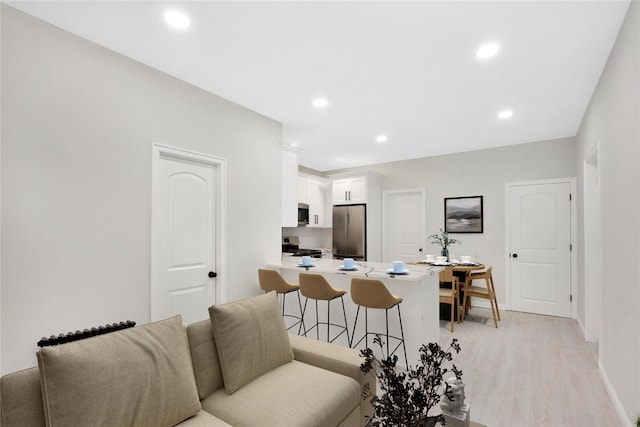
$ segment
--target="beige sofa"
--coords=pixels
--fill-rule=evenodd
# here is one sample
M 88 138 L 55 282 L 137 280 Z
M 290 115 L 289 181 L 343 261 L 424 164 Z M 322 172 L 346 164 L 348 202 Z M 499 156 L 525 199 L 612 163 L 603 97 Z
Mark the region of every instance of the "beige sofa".
M 0 425 L 4 427 L 59 426 L 318 426 L 355 426 L 365 424 L 365 416 L 372 414 L 371 404 L 361 398 L 362 385 L 375 386 L 375 377 L 361 373 L 359 368 L 361 361 L 358 351 L 286 333 L 275 292 L 240 301 L 210 307 L 210 319 L 183 327 L 180 316 L 148 324 L 57 346 L 43 348 L 37 353 L 39 366 L 3 376 L 0 380 Z

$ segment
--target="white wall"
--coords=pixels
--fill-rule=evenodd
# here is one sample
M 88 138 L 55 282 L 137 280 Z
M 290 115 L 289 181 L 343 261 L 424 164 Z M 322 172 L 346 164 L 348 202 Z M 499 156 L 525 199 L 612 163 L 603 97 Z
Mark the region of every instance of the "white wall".
M 583 182 L 583 159 L 599 139 L 599 163 L 601 182 L 602 258 L 602 324 L 600 344 L 600 362 L 606 385 L 610 387 L 619 410 L 633 423 L 640 412 L 640 272 L 638 268 L 640 245 L 640 80 L 640 3 L 634 0 L 631 4 L 626 18 L 577 135 L 577 162 L 579 182 L 579 193 L 584 193 Z M 583 220 L 583 206 L 579 205 L 579 219 Z M 584 256 L 583 242 L 580 242 L 580 257 Z M 580 283 L 585 278 L 581 270 Z
M 575 160 L 575 143 L 573 137 L 456 154 L 380 164 L 365 168 L 383 175 L 383 190 L 390 190 L 425 187 L 426 207 L 426 235 L 435 233 L 444 226 L 444 197 L 483 196 L 484 218 L 484 234 L 453 234 L 462 244 L 450 246 L 450 254 L 478 256 L 480 261 L 495 268 L 493 272 L 498 302 L 503 307 L 505 303 L 505 270 L 507 255 L 505 248 L 505 182 L 540 179 L 573 177 L 576 173 Z M 436 253 L 438 248 L 427 243 L 426 253 Z
M 1 356 L 3 373 L 34 365 L 36 344 L 40 337 L 130 319 L 142 324 L 150 319 L 150 207 L 152 143 L 163 143 L 228 159 L 228 270 L 218 272 L 226 276 L 229 301 L 259 293 L 256 268 L 280 257 L 280 228 L 281 124 L 262 116 L 2 5 L 2 132 L 1 185 L 2 205 Z M 246 220 L 260 214 L 260 221 Z

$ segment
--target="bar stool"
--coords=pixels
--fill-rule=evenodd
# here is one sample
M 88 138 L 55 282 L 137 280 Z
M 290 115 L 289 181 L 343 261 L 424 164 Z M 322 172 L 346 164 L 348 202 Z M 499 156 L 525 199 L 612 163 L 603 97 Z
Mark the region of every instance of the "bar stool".
M 484 280 L 487 287 L 469 285 L 465 298 L 466 298 L 465 305 L 467 312 L 471 305 L 471 297 L 487 299 L 490 301 L 493 318 L 495 327 L 498 328 L 497 320 L 501 320 L 492 277 L 492 267 L 489 267 L 486 271 L 477 273 L 471 273 L 469 277 L 469 283 L 472 284 L 474 280 Z
M 364 338 L 366 347 L 369 348 L 368 339 L 368 335 L 377 335 L 377 333 L 369 331 L 368 324 L 368 309 L 385 309 L 386 333 L 386 345 L 387 357 L 393 355 L 402 344 L 405 361 L 405 366 L 408 367 L 405 342 L 400 309 L 403 298 L 391 294 L 382 281 L 371 279 L 353 278 L 351 282 L 351 290 L 350 294 L 354 303 L 358 306 L 352 334 L 352 341 L 355 340 L 355 333 L 360 307 L 365 307 L 365 334 L 356 344 L 351 347 L 355 348 Z M 389 330 L 388 311 L 395 306 L 397 307 L 400 326 L 401 337 L 389 336 Z M 389 350 L 389 342 L 391 338 L 397 340 L 398 343 L 390 354 Z
M 305 330 L 305 337 L 310 330 L 316 329 L 316 337 L 319 341 L 319 326 L 327 324 L 327 342 L 333 342 L 345 332 L 347 336 L 347 343 L 351 348 L 351 340 L 349 336 L 346 314 L 343 297 L 347 292 L 342 289 L 333 288 L 321 274 L 299 273 L 299 281 L 300 291 L 306 299 L 302 312 L 304 317 L 309 299 L 315 300 L 316 322 L 311 328 Z M 344 319 L 344 326 L 331 322 L 330 312 L 331 302 L 339 297 L 341 301 Z M 323 322 L 319 320 L 318 309 L 318 300 L 323 301 L 327 301 L 327 321 Z M 332 338 L 330 338 L 330 330 L 331 326 L 339 328 L 340 332 Z
M 300 331 L 304 328 L 304 319 L 302 306 L 299 291 L 300 289 L 298 284 L 287 282 L 276 270 L 263 269 L 259 269 L 258 272 L 260 288 L 265 292 L 275 291 L 278 295 L 282 295 L 282 311 L 283 317 L 289 317 L 297 320 L 286 329 L 289 330 L 299 324 L 298 335 L 300 335 Z M 293 315 L 285 313 L 285 307 L 286 295 L 292 292 L 296 292 L 298 297 L 300 316 Z

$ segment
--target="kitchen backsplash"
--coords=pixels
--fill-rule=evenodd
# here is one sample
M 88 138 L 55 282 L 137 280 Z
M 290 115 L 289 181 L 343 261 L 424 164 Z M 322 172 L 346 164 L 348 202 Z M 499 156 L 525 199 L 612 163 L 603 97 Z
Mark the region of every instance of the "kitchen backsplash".
M 296 227 L 282 227 L 282 237 L 298 236 L 300 241 L 299 247 L 307 249 L 326 249 L 330 250 L 332 246 L 332 228 L 326 228 Z

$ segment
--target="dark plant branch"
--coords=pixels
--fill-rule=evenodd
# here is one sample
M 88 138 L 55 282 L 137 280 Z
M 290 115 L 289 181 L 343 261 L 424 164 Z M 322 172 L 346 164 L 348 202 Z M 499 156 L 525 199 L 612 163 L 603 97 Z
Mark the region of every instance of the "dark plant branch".
M 444 381 L 445 374 L 452 371 L 457 380 L 462 378 L 462 371 L 452 364 L 451 371 L 443 365 L 447 362 L 452 362 L 452 351 L 459 353 L 462 348 L 454 338 L 445 352 L 436 342 L 421 346 L 419 350 L 419 363 L 414 367 L 408 367 L 406 371 L 395 369 L 398 357 L 394 355 L 378 360 L 370 348 L 361 350 L 360 355 L 365 359 L 360 368 L 365 374 L 373 369 L 376 374 L 381 391 L 380 395 L 373 395 L 367 386 L 363 391 L 363 398 L 371 398 L 375 416 L 368 420 L 368 426 L 417 426 L 423 424 L 434 406 L 438 405 L 443 395 L 447 395 L 451 400 L 455 399 L 450 389 L 450 385 Z M 373 341 L 382 349 L 383 343 L 381 338 L 378 334 Z M 435 416 L 440 423 L 444 425 L 445 421 L 443 416 L 440 414 Z

